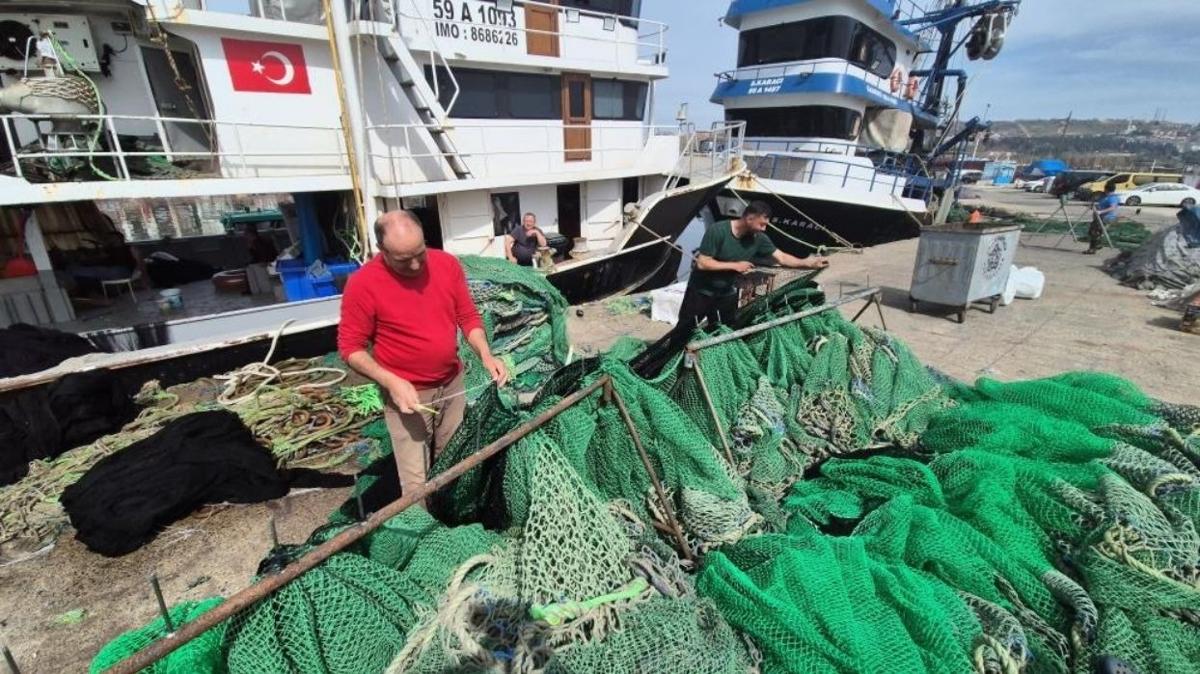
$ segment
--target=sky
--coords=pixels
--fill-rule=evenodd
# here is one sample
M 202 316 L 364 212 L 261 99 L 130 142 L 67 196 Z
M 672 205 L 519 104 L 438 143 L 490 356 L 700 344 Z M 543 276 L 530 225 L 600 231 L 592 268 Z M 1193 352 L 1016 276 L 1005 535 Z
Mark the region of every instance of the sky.
M 1024 0 L 1000 55 L 994 61 L 969 62 L 966 68 L 971 77 L 963 113 L 967 116 L 987 114 L 988 119 L 1061 118 L 1072 112 L 1075 118 L 1127 118 L 1152 119 L 1161 107 L 1170 121 L 1200 123 L 1200 0 Z M 667 23 L 670 77 L 656 87 L 655 122 L 673 124 L 680 103 L 688 102 L 689 119 L 703 126 L 722 117 L 720 108 L 707 102 L 715 86 L 714 74 L 735 67 L 737 31 L 718 22 L 728 7 L 728 0 L 643 0 L 642 17 Z

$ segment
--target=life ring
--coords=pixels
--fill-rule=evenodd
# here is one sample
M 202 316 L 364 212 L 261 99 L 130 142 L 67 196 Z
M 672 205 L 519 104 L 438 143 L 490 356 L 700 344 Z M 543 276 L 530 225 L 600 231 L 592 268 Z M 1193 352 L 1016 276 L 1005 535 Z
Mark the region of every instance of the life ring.
M 915 76 L 910 76 L 908 79 L 905 91 L 905 98 L 909 100 L 914 100 L 918 95 L 920 87 L 920 80 Z
M 904 82 L 904 71 L 897 65 L 892 72 L 889 80 L 891 92 L 894 94 L 899 92 Z

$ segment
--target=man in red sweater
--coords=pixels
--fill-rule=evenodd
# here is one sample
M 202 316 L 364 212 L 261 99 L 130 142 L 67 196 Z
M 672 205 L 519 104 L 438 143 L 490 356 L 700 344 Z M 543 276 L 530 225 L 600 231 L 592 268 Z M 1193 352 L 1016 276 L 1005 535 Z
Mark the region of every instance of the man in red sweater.
M 423 483 L 434 458 L 443 450 L 462 421 L 466 406 L 462 365 L 457 354 L 457 336 L 460 329 L 497 385 L 503 385 L 508 377 L 504 365 L 491 354 L 481 318 L 471 298 L 462 267 L 454 256 L 439 250 L 427 250 L 420 221 L 409 211 L 393 211 L 381 215 L 374 227 L 380 253 L 349 278 L 342 299 L 338 341 L 339 353 L 352 369 L 378 383 L 385 392 L 385 416 L 404 494 Z

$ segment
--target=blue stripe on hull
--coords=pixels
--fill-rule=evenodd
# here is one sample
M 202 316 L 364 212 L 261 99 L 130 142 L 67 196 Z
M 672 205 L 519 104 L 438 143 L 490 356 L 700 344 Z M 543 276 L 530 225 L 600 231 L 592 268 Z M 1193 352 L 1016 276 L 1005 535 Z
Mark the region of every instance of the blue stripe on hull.
M 766 95 L 829 93 L 855 97 L 872 104 L 910 112 L 916 117 L 929 124 L 937 124 L 937 118 L 924 112 L 912 101 L 889 95 L 870 85 L 860 77 L 842 73 L 805 73 L 796 75 L 751 79 L 739 79 L 719 82 L 710 100 L 714 103 L 723 104 L 730 98 Z

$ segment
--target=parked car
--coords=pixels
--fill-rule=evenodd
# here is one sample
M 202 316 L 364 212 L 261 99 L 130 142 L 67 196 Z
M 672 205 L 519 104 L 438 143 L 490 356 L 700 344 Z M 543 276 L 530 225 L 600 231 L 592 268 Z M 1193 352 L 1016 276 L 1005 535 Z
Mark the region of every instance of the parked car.
M 1200 203 L 1200 190 L 1180 183 L 1154 183 L 1130 190 L 1120 191 L 1116 193 L 1122 204 L 1129 206 L 1156 205 L 1180 207 L 1190 207 Z
M 1025 190 L 1032 193 L 1045 193 L 1056 178 L 1053 176 L 1048 176 L 1039 180 L 1031 181 L 1026 185 Z
M 1106 179 L 1083 184 L 1076 191 L 1075 198 L 1087 201 L 1094 201 L 1104 194 L 1106 185 L 1112 184 L 1117 192 L 1124 192 L 1133 190 L 1146 185 L 1161 183 L 1183 183 L 1183 178 L 1182 174 L 1164 173 L 1131 173 L 1120 173 Z

